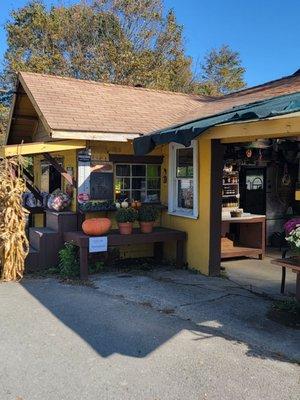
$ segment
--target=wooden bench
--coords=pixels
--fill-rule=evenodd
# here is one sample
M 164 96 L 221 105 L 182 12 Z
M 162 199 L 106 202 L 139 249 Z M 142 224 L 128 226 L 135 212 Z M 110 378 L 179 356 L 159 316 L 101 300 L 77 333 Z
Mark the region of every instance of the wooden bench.
M 286 272 L 286 268 L 288 268 L 292 270 L 292 271 L 296 273 L 296 298 L 299 302 L 300 300 L 300 264 L 299 259 L 294 257 L 274 259 L 270 262 L 275 265 L 279 266 L 283 269 L 282 270 L 281 293 L 284 293 L 285 282 Z
M 176 267 L 182 267 L 184 262 L 183 257 L 183 253 L 184 243 L 187 237 L 186 232 L 160 227 L 154 229 L 152 233 L 145 234 L 141 233 L 139 229 L 134 229 L 132 235 L 121 235 L 118 230 L 112 230 L 106 235 L 108 239 L 108 246 L 121 246 L 123 245 L 153 243 L 154 245 L 154 256 L 156 260 L 163 260 L 163 248 L 165 242 L 176 241 Z M 71 232 L 65 232 L 63 235 L 64 241 L 73 242 L 80 250 L 80 277 L 84 280 L 88 278 L 88 266 L 89 240 L 90 236 L 81 231 L 73 231 Z

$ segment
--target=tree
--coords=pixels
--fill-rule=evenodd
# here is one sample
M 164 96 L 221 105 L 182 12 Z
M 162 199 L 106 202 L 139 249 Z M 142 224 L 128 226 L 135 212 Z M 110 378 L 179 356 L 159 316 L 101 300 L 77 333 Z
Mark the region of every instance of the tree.
M 241 64 L 239 53 L 234 51 L 227 45 L 223 45 L 220 49 L 213 49 L 205 56 L 204 63 L 202 66 L 202 79 L 200 83 L 196 83 L 196 91 L 203 94 L 215 96 L 224 95 L 243 88 L 246 86 L 244 79 L 245 68 Z
M 42 0 L 31 0 L 27 5 L 12 12 L 11 19 L 6 25 L 8 48 L 5 54 L 3 80 L 6 84 L 14 81 L 16 72 L 20 70 L 81 78 L 160 89 L 188 91 L 192 78 L 191 61 L 184 53 L 182 34 L 182 27 L 178 25 L 174 14 L 171 10 L 164 18 L 162 10 L 162 0 L 98 0 L 91 2 L 79 2 L 70 6 L 53 6 L 48 10 Z

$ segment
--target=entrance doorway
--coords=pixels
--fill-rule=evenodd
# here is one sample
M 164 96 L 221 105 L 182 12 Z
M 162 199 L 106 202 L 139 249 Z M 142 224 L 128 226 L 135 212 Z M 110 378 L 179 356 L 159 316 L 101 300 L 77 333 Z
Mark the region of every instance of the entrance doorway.
M 287 244 L 285 240 L 284 224 L 290 219 L 300 216 L 300 202 L 295 200 L 295 191 L 299 180 L 300 142 L 297 138 L 282 138 L 280 139 L 260 140 L 250 143 L 237 143 L 224 145 L 224 150 L 221 189 L 221 229 L 221 264 L 230 279 L 247 286 L 257 286 L 262 291 L 279 294 L 280 290 L 281 270 L 271 264 L 271 259 L 281 257 L 282 250 Z M 287 275 L 288 292 L 294 292 L 295 282 L 295 276 L 292 272 Z
M 240 182 L 240 207 L 247 213 L 262 215 L 265 215 L 266 211 L 266 167 L 245 166 L 241 166 L 239 182 Z

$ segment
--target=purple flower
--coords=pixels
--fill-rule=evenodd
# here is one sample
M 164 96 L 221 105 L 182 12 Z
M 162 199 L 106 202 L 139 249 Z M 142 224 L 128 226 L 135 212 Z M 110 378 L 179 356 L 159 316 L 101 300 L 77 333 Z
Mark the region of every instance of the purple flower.
M 286 234 L 287 235 L 288 235 L 298 226 L 300 226 L 300 218 L 295 218 L 290 220 L 285 223 L 284 227 Z

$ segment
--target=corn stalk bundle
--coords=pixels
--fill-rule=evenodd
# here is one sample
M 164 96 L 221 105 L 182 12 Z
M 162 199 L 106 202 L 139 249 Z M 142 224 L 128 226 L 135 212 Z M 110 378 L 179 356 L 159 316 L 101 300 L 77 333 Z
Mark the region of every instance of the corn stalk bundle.
M 29 250 L 29 244 L 26 235 L 26 216 L 27 210 L 22 207 L 22 195 L 26 189 L 26 185 L 22 175 L 22 158 L 13 158 L 0 160 L 0 259 L 1 279 L 5 281 L 20 280 L 23 276 L 25 260 Z

